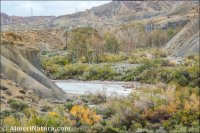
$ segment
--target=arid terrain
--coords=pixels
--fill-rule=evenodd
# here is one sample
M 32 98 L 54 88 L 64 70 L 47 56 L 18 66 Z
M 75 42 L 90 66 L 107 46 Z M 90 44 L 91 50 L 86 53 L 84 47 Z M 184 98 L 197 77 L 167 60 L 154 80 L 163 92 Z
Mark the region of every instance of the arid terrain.
M 199 20 L 199 1 L 112 1 L 112 2 L 80 12 L 61 16 L 34 16 L 30 17 L 10 16 L 5 13 L 1 13 L 1 126 L 23 125 L 54 126 L 68 126 L 73 127 L 74 132 L 152 132 L 197 132 L 199 128 L 198 124 L 200 116 L 199 111 Z M 72 80 L 84 82 L 89 81 L 97 82 L 106 81 L 115 83 L 120 82 L 136 82 L 142 85 L 136 88 L 130 85 L 128 88 L 134 90 L 129 96 L 123 97 L 108 97 L 103 93 L 84 95 L 80 95 L 68 94 L 54 83 L 57 80 L 66 80 L 69 82 Z

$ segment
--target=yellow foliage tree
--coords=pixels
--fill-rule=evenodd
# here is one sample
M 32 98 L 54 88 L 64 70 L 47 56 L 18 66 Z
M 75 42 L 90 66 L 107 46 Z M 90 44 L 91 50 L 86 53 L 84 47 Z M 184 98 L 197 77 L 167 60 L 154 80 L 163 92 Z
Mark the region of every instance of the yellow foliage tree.
M 84 107 L 81 105 L 75 105 L 75 107 L 74 105 L 70 111 L 71 115 L 72 115 L 77 118 L 83 123 L 85 123 L 89 125 L 93 125 L 95 123 L 99 122 L 101 118 L 99 118 L 101 117 L 97 115 L 96 112 L 93 111 L 86 107 Z

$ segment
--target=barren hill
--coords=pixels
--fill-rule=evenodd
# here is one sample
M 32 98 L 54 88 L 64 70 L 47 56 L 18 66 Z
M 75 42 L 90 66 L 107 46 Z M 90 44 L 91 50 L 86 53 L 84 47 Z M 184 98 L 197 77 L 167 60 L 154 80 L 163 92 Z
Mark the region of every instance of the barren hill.
M 51 18 L 56 17 L 54 16 L 36 16 L 28 17 L 14 16 L 10 16 L 5 13 L 0 13 L 1 17 L 1 25 L 8 25 L 21 24 L 36 23 L 41 23 L 46 21 Z
M 185 1 L 112 1 L 112 2 L 96 7 L 94 7 L 88 10 L 67 15 L 60 16 L 56 17 L 52 16 L 18 17 L 14 16 L 9 16 L 1 12 L 1 22 L 3 25 L 3 30 L 7 30 L 12 29 L 21 30 L 31 28 L 41 29 L 42 28 L 53 28 L 70 29 L 76 27 L 82 27 L 89 26 L 95 28 L 111 28 L 118 25 L 124 24 L 135 21 L 155 18 L 159 18 L 164 16 L 173 17 L 185 17 L 186 14 L 195 7 L 199 5 L 197 1 L 189 1 L 191 2 Z
M 59 39 L 55 39 L 55 35 L 51 35 L 56 32 L 54 31 L 50 32 L 40 31 L 29 31 L 25 32 L 8 32 L 4 33 L 1 37 L 2 42 L 1 43 L 1 74 L 3 78 L 8 79 L 15 83 L 26 91 L 32 91 L 37 94 L 40 98 L 46 99 L 57 100 L 64 100 L 65 94 L 64 92 L 55 85 L 40 71 L 40 67 L 38 65 L 38 57 L 37 53 L 42 50 L 45 50 L 58 49 L 62 48 L 64 44 L 63 44 L 61 40 L 59 43 Z

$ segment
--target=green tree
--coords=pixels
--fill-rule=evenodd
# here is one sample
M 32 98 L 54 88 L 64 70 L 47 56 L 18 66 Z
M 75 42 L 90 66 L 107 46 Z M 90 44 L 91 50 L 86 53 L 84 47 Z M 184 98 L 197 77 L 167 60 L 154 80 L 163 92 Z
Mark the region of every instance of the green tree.
M 106 52 L 115 53 L 117 53 L 119 50 L 119 45 L 118 41 L 115 36 L 112 35 L 108 33 L 107 32 L 104 36 L 105 42 L 105 46 Z
M 101 38 L 97 31 L 96 30 L 89 27 L 84 27 L 86 28 L 77 28 L 71 31 L 70 30 L 68 34 L 67 47 L 69 52 L 74 54 L 74 56 L 73 57 L 77 59 L 77 60 L 81 58 L 85 58 L 88 63 L 98 57 L 102 50 Z

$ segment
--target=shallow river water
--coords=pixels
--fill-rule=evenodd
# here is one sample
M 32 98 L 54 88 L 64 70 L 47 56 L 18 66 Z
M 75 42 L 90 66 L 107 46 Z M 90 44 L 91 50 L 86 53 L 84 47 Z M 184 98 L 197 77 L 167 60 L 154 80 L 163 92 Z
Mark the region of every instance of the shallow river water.
M 103 93 L 109 96 L 113 95 L 122 96 L 126 96 L 131 93 L 131 92 L 135 90 L 133 88 L 138 85 L 138 83 L 122 82 L 116 82 L 98 81 L 90 81 L 92 82 L 85 81 L 87 82 L 81 81 L 55 81 L 55 84 L 66 92 L 66 93 L 75 94 L 83 95 L 86 94 Z M 129 87 L 132 86 L 131 88 Z

